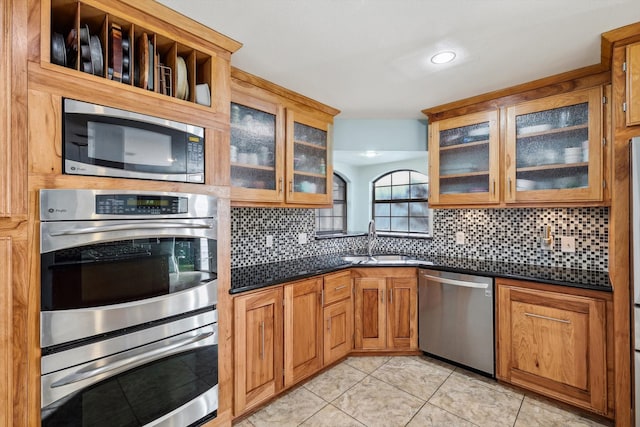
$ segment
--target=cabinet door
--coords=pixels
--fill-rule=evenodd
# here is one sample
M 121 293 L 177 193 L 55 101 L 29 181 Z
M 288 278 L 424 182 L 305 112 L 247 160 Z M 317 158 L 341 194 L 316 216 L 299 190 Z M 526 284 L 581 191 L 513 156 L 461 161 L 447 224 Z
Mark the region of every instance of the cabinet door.
M 498 356 L 497 367 L 498 377 L 519 386 L 604 414 L 607 408 L 605 321 L 606 304 L 604 300 L 498 285 Z
M 388 279 L 388 307 L 387 311 L 388 347 L 392 349 L 418 349 L 417 320 L 417 278 L 412 277 L 410 278 L 392 278 Z
M 430 205 L 465 204 L 490 204 L 499 202 L 500 191 L 498 182 L 499 172 L 499 150 L 498 111 L 487 111 L 435 122 L 429 126 L 431 132 L 429 146 Z
M 246 409 L 256 405 L 274 395 L 282 386 L 282 289 L 278 288 L 235 298 L 235 321 L 234 325 L 235 347 L 235 413 L 240 414 Z
M 348 298 L 330 305 L 324 308 L 324 365 L 328 365 L 345 356 L 351 351 L 353 342 L 353 316 L 352 299 Z
M 284 290 L 285 299 L 284 316 L 284 352 L 285 386 L 289 386 L 314 373 L 322 367 L 323 359 L 322 307 L 322 288 L 323 282 L 322 278 L 316 278 L 285 285 Z
M 509 203 L 534 202 L 602 201 L 602 89 L 598 87 L 536 100 L 509 107 L 507 111 L 505 201 Z
M 284 167 L 283 108 L 277 104 L 246 95 L 236 91 L 232 93 L 231 114 L 231 141 L 230 154 L 231 176 L 231 197 L 233 201 L 275 202 L 284 200 Z
M 354 311 L 355 325 L 355 349 L 386 349 L 386 325 L 387 321 L 386 316 L 387 312 L 385 302 L 386 278 L 374 278 L 364 277 L 355 279 L 355 307 Z
M 313 116 L 296 111 L 292 109 L 286 109 L 286 134 L 287 182 L 286 202 L 291 203 L 330 204 L 332 200 L 332 171 L 330 153 L 332 148 L 331 139 L 330 124 Z
M 627 125 L 640 125 L 640 42 L 626 46 L 626 61 L 627 65 L 626 80 L 626 98 L 627 106 L 626 119 Z

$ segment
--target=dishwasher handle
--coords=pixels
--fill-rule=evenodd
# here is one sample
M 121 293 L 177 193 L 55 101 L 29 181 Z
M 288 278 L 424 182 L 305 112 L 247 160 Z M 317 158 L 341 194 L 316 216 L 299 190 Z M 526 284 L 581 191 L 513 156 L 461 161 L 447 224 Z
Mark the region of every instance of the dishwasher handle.
M 445 278 L 436 276 L 433 276 L 423 273 L 420 275 L 425 279 L 439 283 L 470 288 L 486 289 L 490 286 L 486 283 L 478 283 L 458 280 Z

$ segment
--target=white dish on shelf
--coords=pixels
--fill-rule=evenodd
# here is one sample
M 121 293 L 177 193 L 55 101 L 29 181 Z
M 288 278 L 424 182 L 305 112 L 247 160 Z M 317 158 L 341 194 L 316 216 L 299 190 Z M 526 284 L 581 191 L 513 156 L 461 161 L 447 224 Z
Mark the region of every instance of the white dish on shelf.
M 196 103 L 202 105 L 211 106 L 211 101 L 209 85 L 206 83 L 196 85 Z
M 187 69 L 185 59 L 178 55 L 176 64 L 177 72 L 177 82 L 176 97 L 180 99 L 186 100 L 188 96 L 188 86 Z
M 524 191 L 531 190 L 535 189 L 536 185 L 536 181 L 532 180 L 520 179 L 516 179 L 516 190 L 519 191 Z
M 535 125 L 523 127 L 519 129 L 518 130 L 518 134 L 523 135 L 521 134 L 526 134 L 542 132 L 549 130 L 553 127 L 552 126 L 551 124 L 538 124 L 540 125 Z
M 489 127 L 487 126 L 485 127 L 481 127 L 474 129 L 473 129 L 468 132 L 468 136 L 477 136 L 488 135 L 489 133 Z

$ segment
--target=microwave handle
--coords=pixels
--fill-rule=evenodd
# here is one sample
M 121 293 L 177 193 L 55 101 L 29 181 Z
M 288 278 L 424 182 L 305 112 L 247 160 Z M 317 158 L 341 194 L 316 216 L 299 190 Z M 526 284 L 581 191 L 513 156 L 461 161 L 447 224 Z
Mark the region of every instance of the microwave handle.
M 141 354 L 130 356 L 125 353 L 120 357 L 100 367 L 100 361 L 83 368 L 60 379 L 52 383 L 50 387 L 55 388 L 68 385 L 113 371 L 120 372 L 123 368 L 128 370 L 162 358 L 171 355 L 179 353 L 198 346 L 200 342 L 214 335 L 214 331 L 204 332 L 196 336 L 187 338 L 180 338 L 173 341 L 164 341 L 156 348 Z
M 67 229 L 62 230 L 50 233 L 50 236 L 55 236 L 76 235 L 118 231 L 137 230 L 153 230 L 171 228 L 211 229 L 213 227 L 209 224 L 203 223 L 197 224 L 191 223 L 187 225 L 184 223 L 158 223 L 146 222 L 144 223 L 132 223 L 112 225 Z

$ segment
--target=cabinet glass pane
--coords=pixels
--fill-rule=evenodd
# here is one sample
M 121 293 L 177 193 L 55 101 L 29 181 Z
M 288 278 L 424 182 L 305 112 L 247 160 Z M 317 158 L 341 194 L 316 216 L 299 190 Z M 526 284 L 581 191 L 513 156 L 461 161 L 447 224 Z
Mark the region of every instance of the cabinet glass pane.
M 516 190 L 520 191 L 579 188 L 588 186 L 589 136 L 588 129 L 588 102 L 516 116 Z
M 238 104 L 231 103 L 231 146 L 230 150 L 231 170 L 231 184 L 237 187 L 276 190 L 275 167 L 275 153 L 276 145 L 275 130 L 276 116 L 262 111 Z
M 489 192 L 489 121 L 477 124 L 440 131 L 439 167 L 440 171 L 440 194 L 447 194 Z
M 326 193 L 327 183 L 326 169 L 327 159 L 327 132 L 313 127 L 296 122 L 294 122 L 294 157 L 293 161 L 294 169 L 294 191 L 305 193 L 322 194 Z

